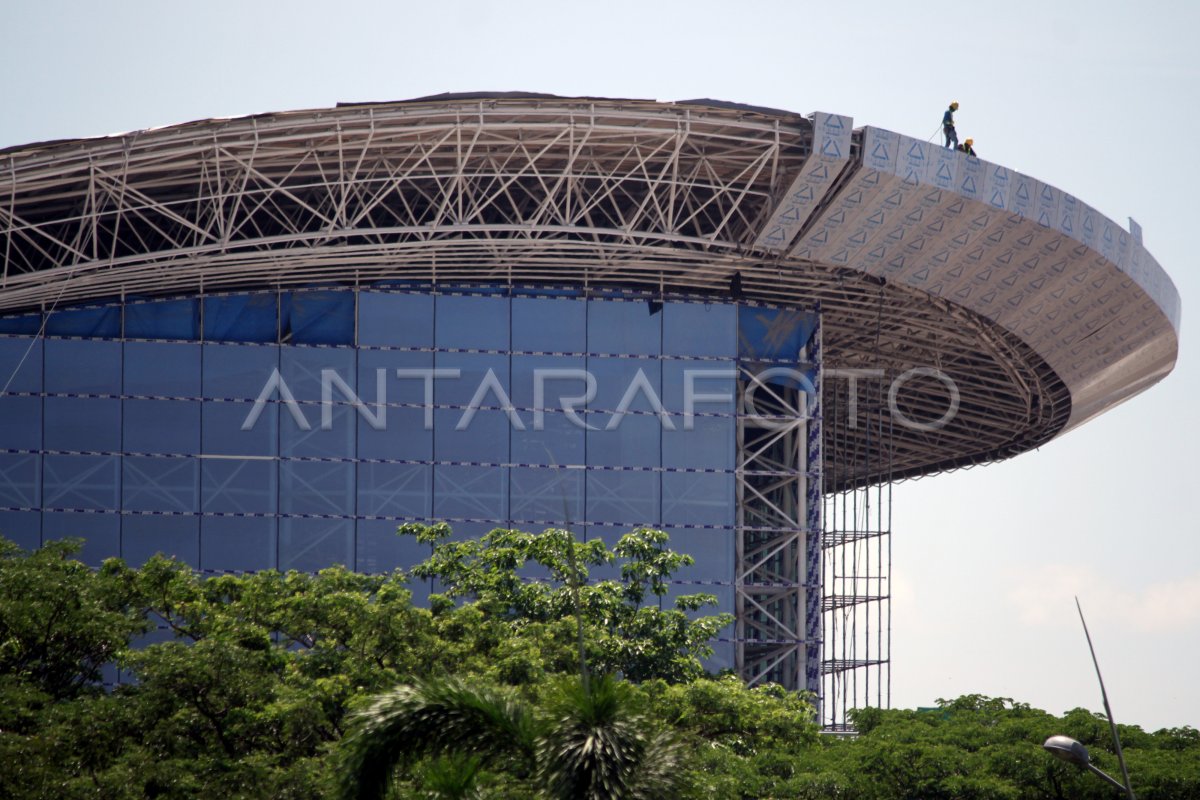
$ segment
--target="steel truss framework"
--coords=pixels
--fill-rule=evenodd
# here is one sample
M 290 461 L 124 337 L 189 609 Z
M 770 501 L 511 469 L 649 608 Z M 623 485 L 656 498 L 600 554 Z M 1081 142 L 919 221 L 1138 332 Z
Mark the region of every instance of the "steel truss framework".
M 753 365 L 739 366 L 741 406 L 738 417 L 738 462 L 736 474 L 737 521 L 735 570 L 736 667 L 751 685 L 767 680 L 797 690 L 821 691 L 813 665 L 820 663 L 820 613 L 811 614 L 808 596 L 819 588 L 819 571 L 812 571 L 808 554 L 816 528 L 810 518 L 809 485 L 820 485 L 821 460 L 809 461 L 809 431 L 819 431 L 819 419 L 812 417 L 808 393 L 762 380 Z M 747 406 L 747 395 L 753 398 L 753 407 Z
M 410 280 L 436 285 L 562 283 L 729 295 L 734 282 L 746 298 L 782 303 L 823 304 L 828 365 L 884 369 L 893 377 L 916 365 L 935 365 L 954 379 L 963 397 L 958 417 L 940 430 L 905 430 L 893 440 L 886 459 L 902 477 L 1007 457 L 1045 442 L 1064 426 L 1070 412 L 1070 393 L 1045 362 L 1005 329 L 948 302 L 848 270 L 755 250 L 754 243 L 779 194 L 812 150 L 812 124 L 803 118 L 700 106 L 532 99 L 480 99 L 353 107 L 204 122 L 103 140 L 45 145 L 0 157 L 0 310 L 48 308 L 99 298 L 215 292 L 255 287 Z M 913 382 L 899 402 L 936 419 L 946 400 L 938 386 Z M 860 485 L 877 477 L 866 473 L 842 476 Z

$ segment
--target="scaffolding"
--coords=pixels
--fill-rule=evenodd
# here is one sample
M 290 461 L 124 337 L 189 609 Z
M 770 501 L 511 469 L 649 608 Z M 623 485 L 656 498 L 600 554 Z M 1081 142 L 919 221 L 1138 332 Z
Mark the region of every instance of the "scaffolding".
M 889 707 L 891 690 L 890 656 L 891 624 L 891 498 L 890 460 L 894 415 L 889 412 L 888 387 L 883 370 L 832 370 L 823 397 L 826 405 L 825 430 L 831 451 L 839 456 L 824 463 L 826 491 L 821 501 L 823 521 L 821 583 L 824 652 L 820 697 L 820 721 L 827 732 L 853 731 L 852 710 L 867 707 Z M 853 477 L 866 474 L 882 477 L 870 483 L 857 483 Z
M 747 359 L 738 363 L 740 405 L 738 417 L 737 520 L 735 593 L 736 617 L 736 667 L 748 685 L 771 681 L 792 690 L 820 691 L 820 493 L 821 481 L 819 397 L 819 324 L 807 342 L 784 364 Z

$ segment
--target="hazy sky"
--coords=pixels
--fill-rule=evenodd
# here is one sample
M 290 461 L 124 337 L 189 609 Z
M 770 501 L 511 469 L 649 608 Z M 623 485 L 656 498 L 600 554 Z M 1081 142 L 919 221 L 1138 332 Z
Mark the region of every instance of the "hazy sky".
M 1186 333 L 1200 285 L 1195 260 L 1200 118 L 1200 4 L 1180 2 L 744 2 L 568 2 L 315 3 L 9 2 L 0 29 L 0 146 L 116 132 L 212 117 L 332 105 L 339 101 L 395 100 L 448 91 L 509 90 L 670 100 L 710 97 L 800 111 L 825 110 L 923 139 L 933 133 L 949 100 L 960 101 L 959 136 L 973 136 L 980 155 L 1067 190 L 1123 225 L 1130 214 L 1144 227 L 1146 245 L 1173 278 L 1183 298 Z M 1190 414 L 1200 386 L 1200 359 L 1185 336 L 1175 373 L 1144 394 L 1041 449 L 1005 463 L 901 484 L 894 495 L 893 704 L 911 707 L 969 692 L 1012 697 L 1054 712 L 1102 705 L 1071 598 L 1078 593 L 1088 614 L 1116 718 L 1149 728 L 1200 723 L 1200 526 L 1194 512 L 1200 434 Z

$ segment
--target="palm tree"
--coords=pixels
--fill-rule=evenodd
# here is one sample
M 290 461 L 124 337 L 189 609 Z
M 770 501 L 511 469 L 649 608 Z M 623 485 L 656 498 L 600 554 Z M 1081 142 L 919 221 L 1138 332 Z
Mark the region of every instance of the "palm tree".
M 682 752 L 668 734 L 654 732 L 637 711 L 632 687 L 609 676 L 593 677 L 586 686 L 576 680 L 558 684 L 543 707 L 535 710 L 500 689 L 469 685 L 457 678 L 427 680 L 397 688 L 378 697 L 354 718 L 352 730 L 343 743 L 345 757 L 340 796 L 345 800 L 383 800 L 398 771 L 408 771 L 422 757 L 440 757 L 426 783 L 443 797 L 474 797 L 474 776 L 485 767 L 533 784 L 542 796 L 556 800 L 647 800 L 672 796 L 680 783 Z

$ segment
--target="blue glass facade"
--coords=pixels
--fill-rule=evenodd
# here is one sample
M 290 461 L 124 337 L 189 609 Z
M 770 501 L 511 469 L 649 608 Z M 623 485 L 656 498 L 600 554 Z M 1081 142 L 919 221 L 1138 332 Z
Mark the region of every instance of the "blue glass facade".
M 645 525 L 669 529 L 674 546 L 697 559 L 674 587 L 678 593 L 715 592 L 723 611 L 732 611 L 735 546 L 736 376 L 739 353 L 739 306 L 726 303 L 580 295 L 575 292 L 381 289 L 307 289 L 126 303 L 0 318 L 0 375 L 13 378 L 0 403 L 0 533 L 28 548 L 56 537 L 81 537 L 89 563 L 116 555 L 136 564 L 158 551 L 176 556 L 200 570 L 317 569 L 337 562 L 365 572 L 410 565 L 424 557 L 424 547 L 394 532 L 405 521 L 446 520 L 462 538 L 502 526 L 534 530 L 569 524 L 580 535 L 612 543 L 626 530 Z M 729 653 L 718 646 L 717 665 L 728 664 Z

